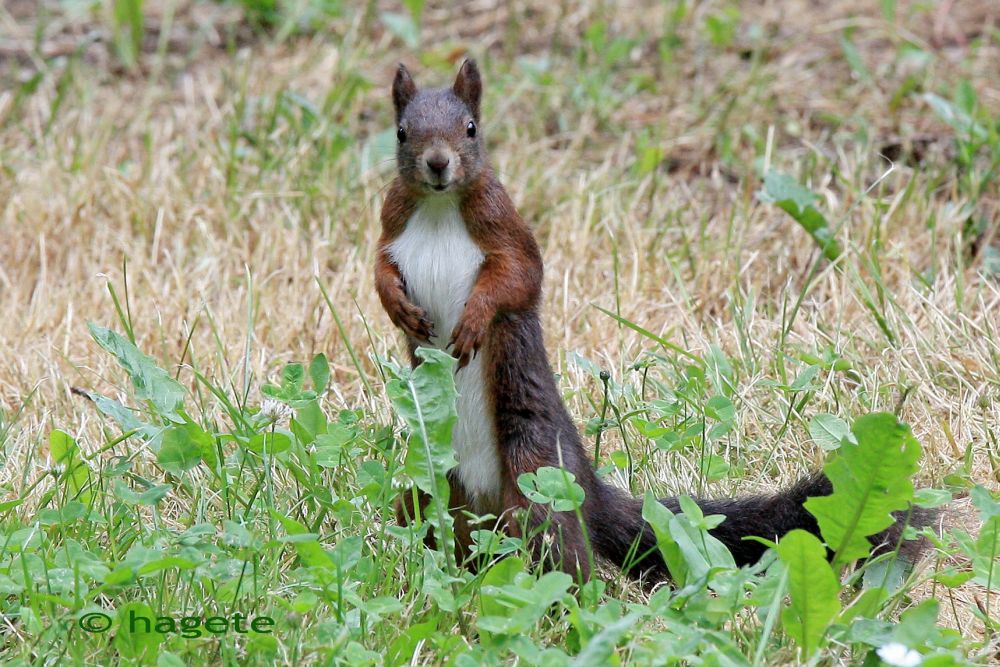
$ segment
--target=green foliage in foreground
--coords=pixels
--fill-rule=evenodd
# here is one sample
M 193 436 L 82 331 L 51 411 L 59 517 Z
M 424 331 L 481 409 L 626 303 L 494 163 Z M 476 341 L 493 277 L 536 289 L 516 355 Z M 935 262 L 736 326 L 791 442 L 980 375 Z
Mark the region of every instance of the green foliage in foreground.
M 358 410 L 329 414 L 322 406 L 331 371 L 321 355 L 308 366 L 288 364 L 279 383 L 263 385 L 264 405 L 250 405 L 198 375 L 222 411 L 191 417 L 192 396 L 126 338 L 92 325 L 93 337 L 116 358 L 130 380 L 135 407 L 92 395 L 96 409 L 106 417 L 106 442 L 78 442 L 67 432 L 54 431 L 48 444 L 52 464 L 21 498 L 1 505 L 0 587 L 8 629 L 2 649 L 4 664 L 71 663 L 177 665 L 189 661 L 229 664 L 399 664 L 450 661 L 458 665 L 501 664 L 516 656 L 531 665 L 682 664 L 753 665 L 829 658 L 858 664 L 921 654 L 925 665 L 973 664 L 975 642 L 939 625 L 940 607 L 935 595 L 910 599 L 915 585 L 946 589 L 970 579 L 994 589 L 1000 502 L 980 486 L 972 494 L 986 526 L 977 538 L 964 533 L 934 539 L 940 553 L 965 553 L 972 571 L 937 569 L 908 574 L 889 554 L 856 569 L 837 564 L 868 552 L 863 536 L 886 527 L 890 513 L 916 499 L 910 482 L 920 449 L 907 427 L 885 412 L 866 415 L 844 434 L 833 419 L 821 419 L 835 495 L 811 503 L 827 543 L 799 530 L 786 535 L 759 565 L 738 570 L 727 550 L 706 532 L 721 522 L 685 498 L 676 516 L 647 495 L 644 511 L 679 587 L 659 587 L 647 598 L 625 588 L 614 572 L 580 587 L 565 573 L 536 571 L 519 541 L 492 531 L 488 520 L 476 534 L 477 573 L 457 566 L 451 548 L 429 549 L 422 540 L 432 524 L 439 544 L 451 544 L 453 525 L 441 508 L 447 500 L 444 475 L 455 463 L 449 442 L 455 417 L 454 360 L 439 351 L 423 350 L 424 363 L 414 371 L 384 363 L 388 391 L 403 431 Z M 642 408 L 616 420 L 643 435 L 632 459 L 612 458 L 602 475 L 644 466 L 655 452 L 700 453 L 711 471 L 714 445 L 733 429 L 737 373 L 719 350 L 702 360 L 687 354 L 680 365 L 656 356 L 646 369 L 663 373 L 653 400 L 624 385 L 606 383 L 621 404 L 643 400 Z M 518 482 L 535 500 L 567 511 L 580 507 L 583 489 L 561 471 L 544 468 Z M 436 496 L 425 520 L 403 529 L 392 522 L 392 504 L 412 484 Z M 818 370 L 812 366 L 787 389 L 805 390 Z M 987 608 L 979 617 L 995 629 Z

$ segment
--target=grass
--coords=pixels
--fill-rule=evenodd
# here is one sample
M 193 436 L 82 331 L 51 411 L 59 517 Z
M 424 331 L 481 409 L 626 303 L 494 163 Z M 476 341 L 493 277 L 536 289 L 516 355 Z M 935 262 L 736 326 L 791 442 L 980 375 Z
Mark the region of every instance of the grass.
M 609 655 L 638 664 L 701 659 L 726 664 L 863 663 L 888 641 L 919 649 L 931 664 L 986 664 L 997 657 L 996 510 L 1000 373 L 998 250 L 1000 135 L 1000 15 L 989 1 L 933 5 L 889 2 L 749 5 L 723 2 L 614 5 L 480 4 L 455 12 L 416 3 L 387 9 L 332 3 L 106 3 L 97 10 L 57 3 L 8 3 L 0 16 L 0 319 L 0 578 L 3 664 L 80 663 L 361 664 L 522 662 L 608 664 Z M 394 166 L 389 81 L 396 61 L 407 61 L 420 84 L 445 84 L 467 51 L 485 67 L 484 131 L 501 178 L 542 245 L 546 268 L 543 323 L 563 394 L 605 473 L 635 493 L 729 495 L 768 491 L 830 461 L 845 429 L 870 411 L 896 413 L 923 448 L 915 485 L 940 491 L 922 502 L 949 500 L 936 548 L 906 581 L 878 585 L 878 570 L 825 572 L 801 538 L 782 545 L 781 563 L 757 578 L 725 567 L 711 549 L 685 556 L 684 568 L 702 557 L 721 569 L 712 584 L 648 592 L 603 569 L 600 582 L 579 590 L 556 573 L 531 572 L 515 543 L 484 531 L 483 552 L 515 554 L 473 577 L 393 524 L 391 506 L 407 477 L 405 407 L 385 389 L 403 350 L 370 285 L 379 206 Z M 274 632 L 185 637 L 123 630 L 130 611 L 142 617 L 269 616 Z M 97 610 L 117 610 L 109 633 L 85 633 L 78 619 Z M 707 520 L 683 514 L 663 523 L 700 539 Z M 788 614 L 821 621 L 822 633 L 799 630 Z M 565 503 L 552 476 L 540 473 L 550 498 Z M 798 591 L 821 592 L 821 604 L 803 607 Z M 162 373 L 133 354 L 130 342 L 152 357 Z

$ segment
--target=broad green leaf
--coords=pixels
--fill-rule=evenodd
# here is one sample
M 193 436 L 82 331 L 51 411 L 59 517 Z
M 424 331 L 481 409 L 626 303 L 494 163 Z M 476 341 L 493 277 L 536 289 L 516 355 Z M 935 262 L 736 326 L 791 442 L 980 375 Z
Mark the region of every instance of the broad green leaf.
M 689 567 L 678 545 L 671 534 L 671 522 L 674 517 L 673 513 L 649 492 L 645 493 L 642 511 L 642 517 L 651 527 L 657 540 L 657 545 L 672 578 L 679 586 L 685 585 L 689 578 Z
M 86 395 L 90 398 L 101 413 L 115 420 L 123 431 L 130 431 L 137 430 L 147 437 L 151 437 L 160 429 L 138 419 L 134 411 L 126 407 L 117 401 L 94 393 L 86 392 Z
M 762 202 L 773 203 L 786 212 L 814 239 L 828 260 L 835 261 L 842 253 L 842 248 L 834 236 L 826 219 L 815 206 L 820 197 L 799 184 L 789 175 L 772 170 L 765 175 L 763 189 L 756 194 Z
M 279 400 L 286 400 L 284 396 L 282 388 L 280 386 L 269 383 L 262 384 L 260 389 L 262 394 L 270 398 L 273 398 Z
M 251 438 L 247 445 L 247 449 L 259 454 L 267 453 L 269 455 L 274 455 L 291 449 L 292 440 L 287 434 L 281 431 L 275 430 L 257 434 Z
M 553 510 L 557 512 L 572 511 L 582 506 L 585 498 L 585 491 L 575 480 L 575 475 L 561 468 L 542 466 L 532 473 L 524 473 L 519 476 L 517 482 L 520 489 L 528 499 L 535 503 L 542 504 L 551 504 Z
M 221 536 L 221 541 L 229 546 L 239 548 L 246 548 L 252 546 L 254 539 L 250 532 L 244 524 L 230 520 L 223 520 L 223 532 Z
M 403 610 L 403 605 L 396 597 L 388 596 L 379 596 L 372 598 L 368 598 L 364 600 L 363 611 L 367 618 L 367 622 L 374 624 L 378 624 L 382 622 L 385 617 L 395 615 Z M 303 603 L 300 596 L 299 605 L 309 605 L 309 598 Z M 305 611 L 312 607 L 310 605 Z M 312 598 L 316 598 L 313 594 Z
M 981 521 L 985 523 L 992 518 L 1000 517 L 1000 494 L 991 492 L 981 485 L 977 485 L 971 489 L 970 495 L 973 505 L 978 509 Z
M 25 587 L 19 582 L 4 574 L 0 574 L 0 595 L 6 596 L 19 595 L 24 591 Z
M 135 570 L 131 567 L 127 565 L 119 565 L 106 576 L 103 583 L 108 586 L 117 586 L 135 581 Z
M 727 461 L 719 455 L 709 450 L 699 463 L 699 465 L 707 481 L 716 481 L 726 477 L 731 467 Z
M 19 606 L 21 607 L 15 607 L 16 611 L 16 616 L 19 620 L 19 624 L 32 634 L 36 634 L 41 633 L 43 626 L 42 622 L 31 607 Z
M 758 195 L 760 199 L 767 202 L 780 204 L 785 201 L 797 211 L 801 211 L 813 206 L 815 202 L 819 201 L 820 197 L 807 188 L 803 187 L 789 175 L 772 170 L 765 175 L 764 190 Z
M 189 422 L 184 424 L 170 427 L 164 432 L 157 456 L 157 461 L 162 468 L 174 475 L 178 475 L 197 466 L 202 460 L 206 450 L 214 452 L 213 448 L 214 444 L 211 436 L 194 423 Z
M 457 392 L 454 377 L 456 361 L 451 355 L 437 349 L 420 348 L 415 352 L 423 361 L 414 369 L 399 374 L 387 383 L 387 392 L 396 411 L 408 426 L 411 436 L 406 452 L 404 466 L 406 472 L 420 489 L 447 501 L 448 487 L 446 473 L 456 465 L 452 442 L 452 432 L 457 419 L 456 404 Z
M 124 658 L 141 664 L 155 656 L 157 648 L 163 636 L 155 632 L 156 615 L 148 604 L 138 602 L 130 602 L 117 609 L 117 629 L 112 643 L 119 654 Z
M 317 535 L 311 532 L 301 523 L 274 510 L 269 510 L 271 516 L 280 522 L 288 534 L 282 541 L 291 543 L 297 554 L 306 566 L 327 569 L 334 567 L 330 557 L 319 543 Z
M 814 416 L 809 422 L 809 433 L 813 440 L 824 450 L 831 451 L 839 449 L 842 439 L 850 435 L 850 427 L 845 421 L 833 415 L 820 413 Z
M 881 588 L 891 593 L 895 593 L 903 584 L 913 565 L 904 558 L 894 558 L 880 559 L 867 564 L 864 570 L 863 579 L 863 587 L 872 589 Z
M 314 450 L 313 455 L 317 465 L 330 468 L 338 466 L 344 454 L 344 446 L 357 436 L 355 432 L 345 425 L 338 423 L 329 423 L 325 433 L 318 434 L 313 443 Z
M 735 408 L 731 400 L 722 395 L 716 395 L 709 399 L 705 404 L 705 412 L 706 416 L 723 422 L 729 422 L 733 420 L 735 416 Z
M 120 565 L 129 569 L 131 573 L 138 575 L 148 575 L 167 569 L 174 569 L 189 570 L 194 568 L 198 563 L 187 558 L 170 555 L 169 547 L 158 545 L 151 547 L 147 547 L 141 544 L 134 544 L 126 554 Z M 110 583 L 112 579 L 108 578 L 105 583 Z
M 197 544 L 205 542 L 207 538 L 214 537 L 216 533 L 216 525 L 209 523 L 196 523 L 187 528 L 179 537 L 179 541 L 184 544 Z
M 848 625 L 856 618 L 869 618 L 876 617 L 883 604 L 888 597 L 889 593 L 886 589 L 878 587 L 864 589 L 860 595 L 847 607 L 843 609 L 838 618 L 837 622 L 844 625 Z
M 57 507 L 40 509 L 36 515 L 36 519 L 41 526 L 52 526 L 64 524 L 70 524 L 79 520 L 83 517 L 88 514 L 88 507 L 79 501 L 73 500 L 57 505 Z
M 533 630 L 550 607 L 564 597 L 573 581 L 571 576 L 563 572 L 549 572 L 536 580 L 531 574 L 523 573 L 515 575 L 514 582 L 501 586 L 483 586 L 480 594 L 489 596 L 504 611 L 500 615 L 480 616 L 477 622 L 478 629 L 491 633 L 512 635 Z
M 53 462 L 63 468 L 61 479 L 67 490 L 69 499 L 77 499 L 85 505 L 89 505 L 92 497 L 90 490 L 83 490 L 87 487 L 90 477 L 90 469 L 82 459 L 79 449 L 74 439 L 66 433 L 58 429 L 51 432 L 49 440 L 49 447 Z
M 313 388 L 318 394 L 322 394 L 329 385 L 330 377 L 330 370 L 328 361 L 324 353 L 320 353 L 314 357 L 309 366 L 309 374 L 312 382 Z
M 803 530 L 793 530 L 785 535 L 778 544 L 777 551 L 788 572 L 788 591 L 791 604 L 782 611 L 782 624 L 786 633 L 796 641 L 806 657 L 812 655 L 818 647 L 827 627 L 840 611 L 839 583 L 826 558 L 826 549 L 818 538 Z
M 903 612 L 893 631 L 893 640 L 908 646 L 922 646 L 932 636 L 940 631 L 936 626 L 940 608 L 937 600 L 931 597 L 910 608 Z
M 62 567 L 49 567 L 46 571 L 46 578 L 45 582 L 47 590 L 53 594 L 62 595 L 70 595 L 77 591 L 85 593 L 88 587 L 81 581 L 78 586 L 78 580 L 72 568 Z
M 296 415 L 293 421 L 293 431 L 295 430 L 294 425 L 300 425 L 305 432 L 297 435 L 304 446 L 312 443 L 317 435 L 325 433 L 327 429 L 327 422 L 326 417 L 319 405 L 318 400 L 312 400 L 303 403 L 295 409 Z
M 129 376 L 135 390 L 135 397 L 141 400 L 148 400 L 153 404 L 160 416 L 176 420 L 176 411 L 182 406 L 186 390 L 165 371 L 157 366 L 153 359 L 139 351 L 137 347 L 128 340 L 115 332 L 89 322 L 90 334 L 100 346 L 113 355 Z
M 627 470 L 630 465 L 629 457 L 623 450 L 613 450 L 608 457 L 612 465 L 613 465 L 620 470 Z
M 688 496 L 679 496 L 678 501 L 683 513 L 694 527 L 703 530 L 708 531 L 717 527 L 725 521 L 726 516 L 722 514 L 716 514 L 705 516 L 701 507 L 692 499 Z
M 583 649 L 574 659 L 572 664 L 576 667 L 600 667 L 617 664 L 615 650 L 625 635 L 634 630 L 643 615 L 642 611 L 634 611 L 615 621 L 601 627 L 600 631 L 589 640 Z
M 933 579 L 938 582 L 949 588 L 955 588 L 964 584 L 975 576 L 975 572 L 969 571 L 960 571 L 953 567 L 938 569 L 934 574 Z
M 302 364 L 298 363 L 288 363 L 284 368 L 282 374 L 282 388 L 290 394 L 297 394 L 302 390 L 305 376 L 305 370 Z
M 863 558 L 869 554 L 871 546 L 866 538 L 883 530 L 893 524 L 892 512 L 906 508 L 914 496 L 911 478 L 916 471 L 921 449 L 907 426 L 888 413 L 874 413 L 858 418 L 852 430 L 858 444 L 845 443 L 823 468 L 833 487 L 833 493 L 828 496 L 807 499 L 805 506 L 816 518 L 826 543 L 835 552 L 835 563 L 840 564 Z
M 504 590 L 513 584 L 517 577 L 525 571 L 525 562 L 518 557 L 508 557 L 501 560 L 490 568 L 483 577 L 480 587 L 479 604 L 480 617 L 488 617 L 492 616 L 501 617 L 507 614 L 510 606 L 506 599 Z M 495 642 L 493 634 L 486 630 L 480 628 L 481 635 L 480 639 L 487 645 Z
M 437 624 L 435 620 L 402 627 L 403 632 L 390 644 L 386 653 L 386 664 L 395 666 L 412 664 L 416 650 L 421 643 L 430 642 L 437 632 Z
M 311 401 L 317 398 L 317 391 L 304 389 L 305 367 L 300 363 L 288 363 L 283 367 L 281 385 L 277 386 L 268 382 L 261 386 L 261 394 L 288 404 L 293 407 L 297 407 L 298 402 Z
M 724 544 L 707 532 L 722 522 L 720 515 L 705 516 L 694 501 L 686 497 L 678 499 L 684 514 L 674 514 L 650 493 L 646 493 L 642 507 L 642 518 L 652 527 L 660 553 L 674 581 L 682 587 L 705 576 L 714 568 L 734 569 L 736 565 L 732 555 Z
M 989 590 L 1000 590 L 1000 564 L 998 560 L 1000 556 L 1000 516 L 993 516 L 981 526 L 975 545 L 975 552 L 971 554 L 975 582 L 985 587 Z
M 457 464 L 452 445 L 453 429 L 457 419 L 455 373 L 456 359 L 446 352 L 430 348 L 417 348 L 415 354 L 423 361 L 415 368 L 404 371 L 388 363 L 385 368 L 393 378 L 387 383 L 387 393 L 397 413 L 407 425 L 410 435 L 404 458 L 404 470 L 417 487 L 432 496 L 426 512 L 446 553 L 450 552 L 450 540 L 453 536 L 453 517 L 448 510 L 450 491 L 447 472 Z M 436 590 L 438 604 L 451 605 L 453 597 L 449 587 Z
M 925 508 L 938 508 L 952 501 L 952 495 L 947 489 L 940 489 L 924 488 L 916 491 L 914 495 L 914 503 L 919 506 Z
M 315 609 L 319 601 L 319 597 L 314 593 L 310 591 L 306 591 L 296 595 L 296 597 L 288 603 L 288 607 L 296 613 L 304 614 Z M 283 600 L 278 604 L 285 604 Z M 368 606 L 366 603 L 366 611 L 368 611 Z M 373 599 L 367 602 L 375 602 Z M 393 600 L 398 604 L 398 600 Z
M 710 569 L 717 568 L 735 569 L 735 562 L 730 552 L 722 543 L 707 532 L 709 526 L 717 526 L 725 519 L 719 515 L 704 516 L 701 510 L 691 498 L 682 496 L 679 500 L 683 514 L 674 515 L 670 521 L 670 534 L 686 562 L 689 582 L 707 575 Z

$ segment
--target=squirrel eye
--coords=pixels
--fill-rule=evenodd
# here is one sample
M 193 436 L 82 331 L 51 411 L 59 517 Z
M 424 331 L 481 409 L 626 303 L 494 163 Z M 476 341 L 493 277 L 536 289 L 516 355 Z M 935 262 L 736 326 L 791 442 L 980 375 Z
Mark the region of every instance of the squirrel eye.
M 471 138 L 476 137 L 476 126 L 474 122 L 470 120 L 467 125 L 467 136 Z
M 397 133 L 397 138 L 400 143 L 404 143 L 406 139 L 406 133 L 403 127 L 399 126 Z

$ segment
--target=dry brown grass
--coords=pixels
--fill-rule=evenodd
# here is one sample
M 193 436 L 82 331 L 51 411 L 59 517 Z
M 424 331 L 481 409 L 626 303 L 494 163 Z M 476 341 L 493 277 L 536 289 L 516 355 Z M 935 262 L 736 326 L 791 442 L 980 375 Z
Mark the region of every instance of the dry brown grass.
M 544 3 L 474 3 L 459 14 L 428 8 L 424 38 L 433 59 L 472 51 L 486 64 L 485 130 L 509 192 L 539 236 L 546 264 L 544 318 L 550 353 L 575 416 L 589 418 L 601 387 L 565 356 L 573 350 L 620 376 L 652 344 L 590 306 L 621 307 L 622 315 L 698 355 L 715 343 L 740 365 L 739 426 L 726 455 L 749 474 L 716 484 L 712 492 L 756 491 L 795 477 L 821 460 L 804 427 L 811 415 L 825 410 L 849 418 L 871 409 L 893 410 L 905 393 L 900 413 L 925 448 L 920 481 L 936 485 L 971 455 L 971 478 L 996 490 L 1000 409 L 1000 284 L 966 256 L 963 205 L 973 205 L 996 232 L 1000 202 L 995 184 L 978 202 L 964 201 L 948 158 L 951 133 L 916 95 L 889 111 L 892 94 L 911 70 L 894 59 L 899 44 L 907 39 L 935 56 L 922 79 L 923 89 L 947 93 L 958 78 L 968 78 L 986 108 L 1000 111 L 1000 5 L 984 0 L 923 12 L 903 2 L 897 26 L 884 21 L 872 3 L 756 3 L 743 7 L 743 26 L 759 24 L 768 43 L 759 61 L 740 56 L 752 43 L 744 28 L 730 48 L 711 49 L 700 26 L 718 3 L 699 5 L 680 29 L 686 44 L 665 64 L 644 32 L 665 24 L 667 8 L 636 3 L 606 8 L 610 33 L 641 38 L 626 61 L 608 70 L 608 92 L 627 90 L 629 80 L 647 76 L 648 86 L 604 106 L 579 94 L 582 78 L 572 56 L 584 27 L 603 14 L 599 2 L 562 10 Z M 0 407 L 9 418 L 23 408 L 2 450 L 4 495 L 18 495 L 45 460 L 47 431 L 58 426 L 79 434 L 85 450 L 103 442 L 96 412 L 71 387 L 121 394 L 123 376 L 86 333 L 86 321 L 118 326 L 106 280 L 123 296 L 122 259 L 127 259 L 129 305 L 139 344 L 194 386 L 191 363 L 211 378 L 242 387 L 245 353 L 253 391 L 285 363 L 325 351 L 336 368 L 331 403 L 389 413 L 378 383 L 368 396 L 314 279 L 325 285 L 369 376 L 377 377 L 371 354 L 399 354 L 400 346 L 371 289 L 371 266 L 382 189 L 391 175 L 391 161 L 361 165 L 361 148 L 391 123 L 386 87 L 395 61 L 413 63 L 419 83 L 445 83 L 447 70 L 431 71 L 373 23 L 356 16 L 308 38 L 251 41 L 230 52 L 210 46 L 148 58 L 144 74 L 113 73 L 86 55 L 73 66 L 66 102 L 52 117 L 62 65 L 54 60 L 38 91 L 16 109 L 14 88 L 0 88 L 0 353 Z M 754 200 L 753 159 L 760 158 L 809 182 L 849 250 L 839 269 L 821 264 L 786 340 L 781 341 L 782 317 L 805 287 L 816 248 L 782 211 Z M 787 408 L 784 396 L 764 384 L 796 353 L 819 353 L 830 346 L 856 367 L 857 380 L 832 376 L 779 440 Z M 358 73 L 374 85 L 301 136 L 280 119 L 268 133 L 239 105 L 294 90 L 318 104 Z M 242 126 L 283 156 L 278 167 L 264 170 L 261 149 L 241 140 L 242 159 L 226 154 L 232 119 L 242 112 Z M 926 164 L 888 163 L 877 156 L 889 143 L 930 136 Z M 638 134 L 648 129 L 666 159 L 656 172 L 638 178 L 631 170 Z M 697 476 L 697 464 L 668 460 L 646 480 L 683 491 Z M 874 81 L 858 81 L 842 58 L 838 40 L 848 25 Z M 858 295 L 884 287 L 886 319 L 899 340 L 890 345 Z M 30 39 L 35 21 L 0 8 L 0 26 L 16 40 Z M 315 147 L 337 130 L 352 142 L 335 160 L 317 157 Z M 0 70 L 9 83 L 36 69 L 37 61 L 7 55 Z M 534 81 L 517 62 L 518 57 L 548 58 L 550 82 Z M 721 132 L 732 134 L 732 158 L 720 153 Z M 914 278 L 934 266 L 929 288 Z M 743 310 L 744 330 L 734 323 L 735 309 Z M 175 367 L 190 336 L 185 366 Z

